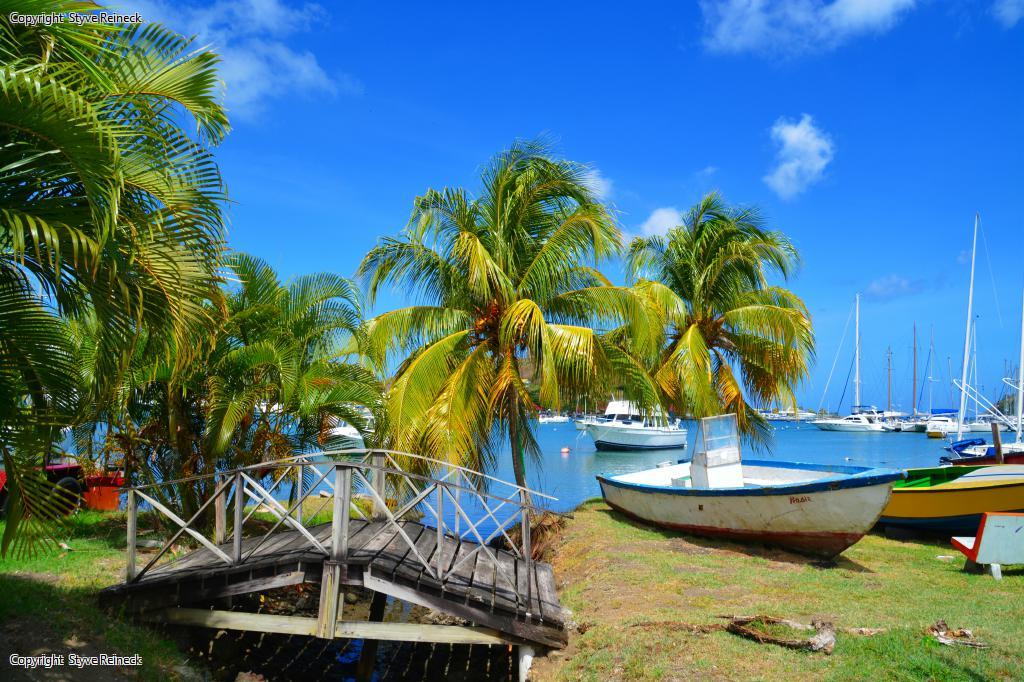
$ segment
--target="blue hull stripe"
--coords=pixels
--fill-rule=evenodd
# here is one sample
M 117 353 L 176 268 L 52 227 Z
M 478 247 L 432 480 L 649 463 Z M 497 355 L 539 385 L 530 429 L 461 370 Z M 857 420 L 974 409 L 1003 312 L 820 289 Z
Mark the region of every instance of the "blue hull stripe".
M 877 525 L 897 527 L 915 530 L 970 534 L 976 533 L 981 520 L 981 514 L 970 515 L 924 518 L 886 517 L 880 517 Z M 1010 513 L 1020 513 L 1024 510 L 1018 510 Z
M 878 468 L 847 466 L 835 466 L 806 463 L 796 463 L 760 460 L 745 460 L 744 465 L 790 470 L 795 469 L 800 470 L 830 472 L 837 475 L 810 482 L 785 485 L 735 488 L 705 489 L 682 488 L 671 486 L 655 486 L 622 481 L 615 477 L 597 476 L 598 481 L 603 485 L 639 491 L 698 497 L 715 497 L 726 496 L 730 497 L 753 496 L 788 495 L 858 488 L 890 483 L 905 478 L 907 474 L 901 470 Z
M 686 443 L 675 446 L 646 446 L 624 445 L 601 440 L 595 440 L 595 447 L 600 450 L 613 451 L 655 450 L 667 450 L 682 449 L 686 448 Z

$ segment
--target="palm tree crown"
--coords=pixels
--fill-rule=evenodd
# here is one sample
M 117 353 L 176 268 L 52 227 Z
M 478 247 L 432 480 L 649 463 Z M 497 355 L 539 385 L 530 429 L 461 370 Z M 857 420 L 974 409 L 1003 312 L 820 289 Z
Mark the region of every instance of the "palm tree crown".
M 769 283 L 770 276 L 790 277 L 798 263 L 798 253 L 784 234 L 766 229 L 757 210 L 728 207 L 717 193 L 708 194 L 682 216 L 681 224 L 664 235 L 636 238 L 629 246 L 628 264 L 635 281 L 634 288 L 658 314 L 665 338 L 651 372 L 658 386 L 676 410 L 696 416 L 735 412 L 742 430 L 763 440 L 767 435 L 766 424 L 754 408 L 774 403 L 795 404 L 794 388 L 806 376 L 814 351 L 814 340 L 808 310 L 800 298 L 786 288 Z
M 381 314 L 369 322 L 370 350 L 384 367 L 395 349 L 408 354 L 397 370 L 387 396 L 387 419 L 392 446 L 479 468 L 490 467 L 500 442 L 511 442 L 516 482 L 525 485 L 524 454 L 538 452 L 531 419 L 536 409 L 528 391 L 528 383 L 536 383 L 542 403 L 556 407 L 617 377 L 643 384 L 636 390 L 649 401 L 657 400 L 652 386 L 643 383 L 642 370 L 630 357 L 590 328 L 592 323 L 622 324 L 626 319 L 642 330 L 643 308 L 628 289 L 613 286 L 592 266 L 618 251 L 621 237 L 613 218 L 587 184 L 587 167 L 550 158 L 543 144 L 519 142 L 493 159 L 483 172 L 480 196 L 472 199 L 464 189 L 430 190 L 416 200 L 408 228 L 398 237 L 383 239 L 363 260 L 358 273 L 368 281 L 371 300 L 386 283 L 419 295 L 421 304 Z

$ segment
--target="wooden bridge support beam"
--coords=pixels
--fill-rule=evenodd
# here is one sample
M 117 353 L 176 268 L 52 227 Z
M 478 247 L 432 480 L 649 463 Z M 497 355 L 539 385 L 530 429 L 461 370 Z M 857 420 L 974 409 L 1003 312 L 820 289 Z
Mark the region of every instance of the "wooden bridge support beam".
M 341 587 L 347 577 L 347 564 L 351 497 L 352 471 L 348 466 L 335 465 L 333 510 L 332 514 L 331 557 L 324 561 L 318 616 L 317 636 L 328 639 L 333 638 L 336 624 L 343 614 L 343 607 Z
M 369 682 L 372 678 L 378 647 L 380 640 L 364 639 L 357 666 L 356 675 L 357 682 Z M 386 605 L 387 597 L 383 593 L 373 592 L 369 615 L 368 622 L 382 622 Z

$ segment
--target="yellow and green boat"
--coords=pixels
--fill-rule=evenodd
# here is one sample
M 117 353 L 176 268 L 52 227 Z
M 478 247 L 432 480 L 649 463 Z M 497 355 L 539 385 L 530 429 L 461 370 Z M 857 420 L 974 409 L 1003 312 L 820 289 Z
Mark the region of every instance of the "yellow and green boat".
M 893 482 L 892 494 L 877 524 L 882 526 L 941 532 L 959 535 L 974 535 L 984 512 L 1024 512 L 1024 465 L 994 465 L 990 466 L 951 466 L 907 470 L 908 478 Z

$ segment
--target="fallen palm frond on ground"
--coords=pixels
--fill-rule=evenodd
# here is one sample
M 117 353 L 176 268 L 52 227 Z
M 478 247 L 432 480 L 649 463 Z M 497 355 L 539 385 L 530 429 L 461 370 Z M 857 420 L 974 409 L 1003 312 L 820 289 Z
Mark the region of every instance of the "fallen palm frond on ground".
M 753 616 L 718 616 L 729 620 L 728 623 L 699 624 L 664 621 L 653 622 L 649 621 L 634 623 L 632 627 L 652 628 L 701 634 L 720 631 L 726 631 L 762 643 L 769 643 L 793 649 L 806 649 L 812 651 L 822 651 L 828 654 L 834 650 L 836 629 L 832 623 L 817 619 L 808 624 L 767 615 Z M 839 629 L 844 633 L 863 636 L 871 636 L 885 632 L 887 628 L 872 628 L 858 627 Z M 807 638 L 787 638 L 779 635 L 778 628 L 786 628 L 796 631 L 815 631 L 814 636 Z M 773 625 L 777 632 L 770 632 Z
M 978 648 L 987 648 L 988 645 L 975 639 L 972 631 L 968 629 L 962 629 L 950 630 L 948 626 L 944 620 L 940 620 L 927 628 L 926 632 L 934 637 L 940 643 L 947 646 L 952 646 L 957 645 Z

